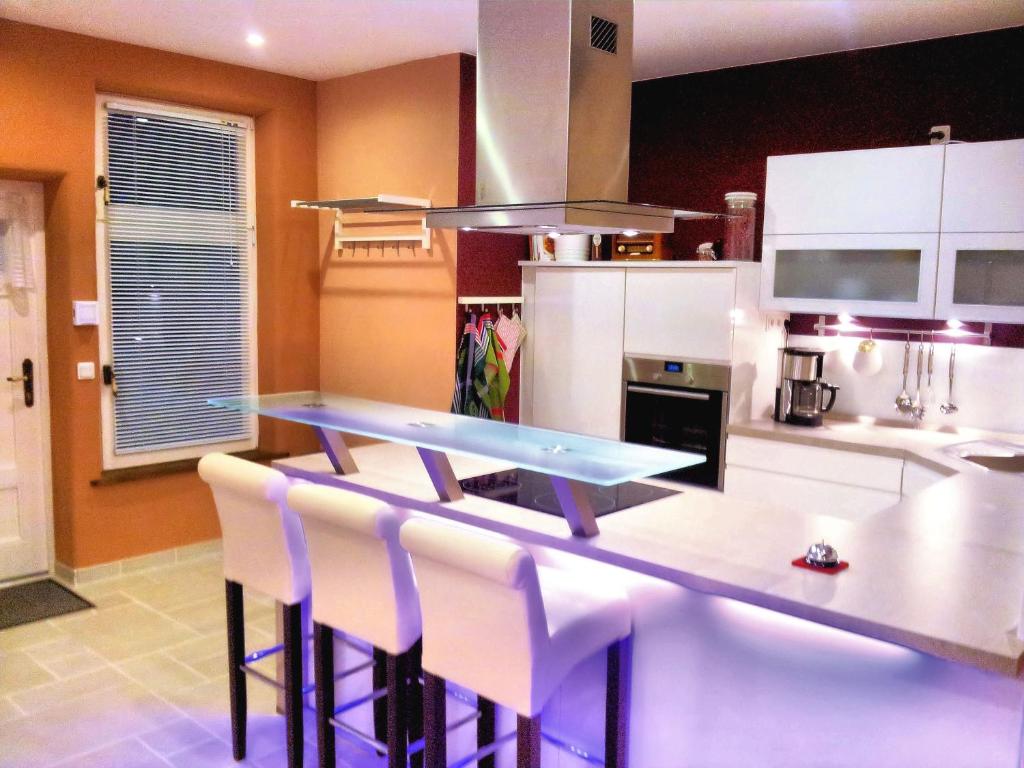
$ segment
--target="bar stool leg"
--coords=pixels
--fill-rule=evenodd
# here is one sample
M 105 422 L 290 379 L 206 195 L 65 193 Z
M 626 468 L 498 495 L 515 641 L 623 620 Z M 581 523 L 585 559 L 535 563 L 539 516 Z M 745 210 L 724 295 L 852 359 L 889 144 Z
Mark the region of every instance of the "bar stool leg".
M 408 740 L 410 744 L 423 737 L 423 691 L 419 681 L 422 671 L 422 643 L 420 639 L 407 653 L 407 676 L 408 680 L 407 713 Z M 420 750 L 412 755 L 410 759 L 410 768 L 423 768 L 424 760 L 424 751 Z
M 373 651 L 372 686 L 374 691 L 387 687 L 387 653 L 379 648 L 374 647 Z M 380 698 L 373 701 L 374 736 L 378 741 L 387 743 L 387 702 L 385 698 Z M 384 755 L 378 749 L 378 755 Z
M 478 695 L 477 700 L 477 708 L 480 714 L 477 723 L 477 745 L 478 749 L 493 743 L 496 737 L 496 719 L 494 702 Z M 496 755 L 492 753 L 478 761 L 478 768 L 495 768 Z
M 285 716 L 286 720 L 288 764 L 289 768 L 302 768 L 303 756 L 303 652 L 304 641 L 302 627 L 302 603 L 283 606 L 283 633 L 285 677 Z
M 407 749 L 408 725 L 406 721 L 408 689 L 406 682 L 407 661 L 405 653 L 398 656 L 387 654 L 386 661 L 387 694 L 386 699 L 388 759 L 388 768 L 407 768 Z
M 605 768 L 628 768 L 629 730 L 632 647 L 631 635 L 608 647 L 607 657 L 605 760 Z
M 527 717 L 517 715 L 517 768 L 540 768 L 541 762 L 541 716 Z
M 242 585 L 226 579 L 226 613 L 228 653 L 230 707 L 233 757 L 237 761 L 244 760 L 246 749 L 247 695 L 245 675 L 242 669 L 245 653 L 244 626 L 243 591 Z
M 320 768 L 336 768 L 335 732 L 330 720 L 332 718 L 335 706 L 334 659 L 334 641 L 332 629 L 328 626 L 314 622 L 313 630 L 318 756 Z
M 445 768 L 447 759 L 446 728 L 446 703 L 445 680 L 424 671 L 423 705 L 424 709 L 424 731 L 425 745 L 424 752 L 425 768 Z

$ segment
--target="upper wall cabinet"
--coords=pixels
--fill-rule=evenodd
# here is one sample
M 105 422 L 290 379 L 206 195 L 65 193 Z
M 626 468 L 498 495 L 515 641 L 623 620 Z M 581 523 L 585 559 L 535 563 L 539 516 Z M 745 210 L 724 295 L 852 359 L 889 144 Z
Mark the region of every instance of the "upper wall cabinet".
M 768 157 L 764 220 L 764 235 L 819 234 L 919 233 L 939 231 L 944 146 L 936 145 Z
M 946 153 L 941 222 L 941 232 L 960 233 L 974 233 L 1024 232 L 1024 139 L 1018 140 L 947 145 Z
M 1024 323 L 1024 140 L 1003 141 L 774 157 L 768 159 L 761 307 L 786 311 Z

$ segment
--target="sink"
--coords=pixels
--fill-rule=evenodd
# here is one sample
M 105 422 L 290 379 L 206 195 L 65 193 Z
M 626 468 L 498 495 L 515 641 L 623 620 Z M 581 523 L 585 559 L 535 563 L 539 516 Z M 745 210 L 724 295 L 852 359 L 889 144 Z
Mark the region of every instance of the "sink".
M 1000 441 L 974 441 L 948 446 L 943 450 L 945 453 L 994 471 L 1014 473 L 1024 473 L 1024 446 Z

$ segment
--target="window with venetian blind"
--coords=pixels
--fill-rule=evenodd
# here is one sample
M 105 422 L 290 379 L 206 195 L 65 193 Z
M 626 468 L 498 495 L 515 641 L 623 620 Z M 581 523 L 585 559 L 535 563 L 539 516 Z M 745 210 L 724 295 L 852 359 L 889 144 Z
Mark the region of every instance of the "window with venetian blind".
M 251 119 L 101 98 L 99 113 L 101 290 L 105 312 L 103 360 L 111 366 L 112 379 L 104 389 L 104 467 L 115 468 L 194 457 L 212 450 L 242 450 L 256 446 L 256 422 L 248 415 L 209 408 L 207 398 L 248 395 L 255 390 L 255 261 Z

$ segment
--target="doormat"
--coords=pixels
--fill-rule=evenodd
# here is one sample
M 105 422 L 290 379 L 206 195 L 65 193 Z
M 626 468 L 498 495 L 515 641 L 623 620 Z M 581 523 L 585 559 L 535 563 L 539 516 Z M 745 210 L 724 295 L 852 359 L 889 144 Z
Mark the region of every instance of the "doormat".
M 94 607 L 92 604 L 52 579 L 41 580 L 0 589 L 0 630 Z

